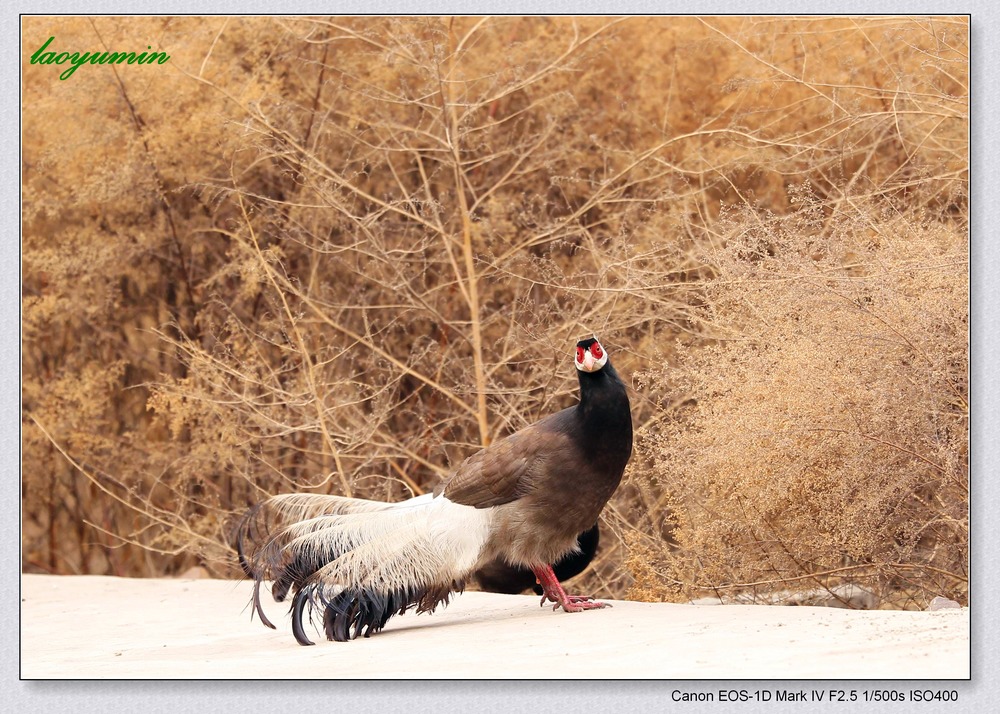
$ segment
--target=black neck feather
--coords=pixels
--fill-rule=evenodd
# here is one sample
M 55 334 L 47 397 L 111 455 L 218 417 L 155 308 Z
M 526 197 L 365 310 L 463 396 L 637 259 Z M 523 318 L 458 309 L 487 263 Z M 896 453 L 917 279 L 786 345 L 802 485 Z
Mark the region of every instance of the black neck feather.
M 610 468 L 624 468 L 631 454 L 633 436 L 629 401 L 626 386 L 609 361 L 602 369 L 591 373 L 579 371 L 581 395 L 577 410 L 579 416 L 584 448 L 590 455 Z

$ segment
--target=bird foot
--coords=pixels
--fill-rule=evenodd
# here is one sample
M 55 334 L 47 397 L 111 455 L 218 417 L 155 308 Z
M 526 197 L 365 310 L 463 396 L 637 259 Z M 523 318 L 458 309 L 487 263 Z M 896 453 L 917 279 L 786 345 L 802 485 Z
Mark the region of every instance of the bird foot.
M 552 570 L 551 566 L 547 565 L 533 568 L 536 577 L 543 590 L 540 606 L 544 606 L 547 600 L 554 603 L 553 611 L 561 607 L 567 612 L 573 612 L 610 607 L 607 603 L 595 601 L 592 596 L 571 596 L 565 592 Z
M 540 606 L 544 606 L 547 600 L 554 602 L 553 611 L 561 607 L 567 612 L 577 612 L 594 609 L 600 609 L 612 606 L 608 603 L 597 601 L 591 596 L 584 596 L 568 595 L 562 592 L 563 600 L 559 600 L 559 593 L 544 593 L 541 599 Z

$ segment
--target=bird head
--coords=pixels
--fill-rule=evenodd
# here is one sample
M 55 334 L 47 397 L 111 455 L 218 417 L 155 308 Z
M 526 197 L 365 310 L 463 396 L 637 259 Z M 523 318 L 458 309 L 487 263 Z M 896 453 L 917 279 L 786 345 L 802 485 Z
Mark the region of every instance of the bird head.
M 586 372 L 591 373 L 596 372 L 603 368 L 607 363 L 608 357 L 607 353 L 599 342 L 596 336 L 578 342 L 576 350 L 575 365 L 580 372 Z

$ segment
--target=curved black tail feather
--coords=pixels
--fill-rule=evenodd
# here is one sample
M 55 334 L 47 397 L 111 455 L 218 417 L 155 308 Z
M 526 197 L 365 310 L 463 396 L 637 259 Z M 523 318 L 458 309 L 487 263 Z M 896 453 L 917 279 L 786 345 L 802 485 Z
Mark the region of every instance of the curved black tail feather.
M 299 589 L 294 596 L 291 613 L 293 634 L 299 644 L 306 646 L 314 644 L 305 633 L 304 622 L 307 608 L 311 613 L 314 608 L 323 607 L 323 630 L 329 640 L 344 642 L 362 636 L 366 638 L 381 631 L 392 616 L 404 613 L 413 606 L 417 613 L 432 612 L 438 605 L 447 605 L 453 592 L 461 591 L 464 587 L 462 583 L 453 582 L 450 588 L 433 588 L 421 590 L 405 589 L 384 593 L 375 590 L 351 587 L 342 590 L 330 598 L 323 597 L 321 588 L 311 584 Z
M 300 589 L 296 594 L 293 600 L 292 611 L 292 624 L 293 634 L 296 640 L 300 645 L 309 646 L 314 644 L 306 635 L 303 626 L 302 620 L 305 607 L 309 602 L 309 596 L 308 591 L 304 589 Z

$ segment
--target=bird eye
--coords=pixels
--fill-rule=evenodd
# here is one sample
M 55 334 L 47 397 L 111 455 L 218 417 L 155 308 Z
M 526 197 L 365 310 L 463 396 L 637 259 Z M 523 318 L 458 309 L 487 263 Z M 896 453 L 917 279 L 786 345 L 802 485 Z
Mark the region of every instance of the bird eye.
M 582 364 L 584 360 L 585 351 L 583 347 L 577 346 L 577 352 L 576 361 Z
M 603 352 L 602 348 L 600 344 L 595 342 L 590 348 L 591 353 L 595 359 L 599 360 L 603 357 Z

